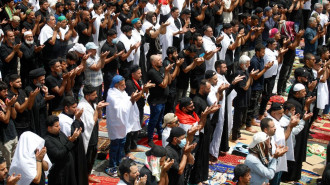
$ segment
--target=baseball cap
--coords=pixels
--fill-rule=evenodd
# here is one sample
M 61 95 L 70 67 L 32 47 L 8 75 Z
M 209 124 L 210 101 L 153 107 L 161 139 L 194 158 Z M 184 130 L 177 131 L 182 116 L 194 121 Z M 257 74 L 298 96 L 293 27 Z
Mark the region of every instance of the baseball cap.
M 97 47 L 94 42 L 88 42 L 85 47 L 86 47 L 86 50 L 94 49 L 98 49 L 98 45 Z
M 154 145 L 151 149 L 146 152 L 145 151 L 146 156 L 150 156 L 152 155 L 156 157 L 161 157 L 166 156 L 166 149 L 164 147 L 156 145 Z
M 299 68 L 295 69 L 294 73 L 294 77 L 297 79 L 299 77 L 308 77 L 308 73 L 306 69 L 302 68 Z
M 207 70 L 205 73 L 205 79 L 209 79 L 212 78 L 215 74 L 216 76 L 216 72 L 212 70 Z
M 170 135 L 167 139 L 166 141 L 170 143 L 170 141 L 171 143 L 174 137 L 179 137 L 186 134 L 185 130 L 183 128 L 179 127 L 175 127 L 171 129 Z
M 269 137 L 266 133 L 262 132 L 257 132 L 259 133 L 254 134 L 253 139 L 254 140 L 250 143 L 249 148 L 253 148 L 259 143 L 266 141 Z
M 175 119 L 176 121 L 177 116 L 173 113 L 167 113 L 164 117 L 164 121 L 162 127 L 165 128 L 167 124 L 173 122 Z

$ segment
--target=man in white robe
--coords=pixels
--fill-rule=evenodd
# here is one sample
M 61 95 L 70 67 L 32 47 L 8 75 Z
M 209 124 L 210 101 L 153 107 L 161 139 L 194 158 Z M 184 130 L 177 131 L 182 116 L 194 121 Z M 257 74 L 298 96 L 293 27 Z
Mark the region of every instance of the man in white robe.
M 213 30 L 209 25 L 208 27 L 207 25 L 203 27 L 204 36 L 203 37 L 203 46 L 204 50 L 208 53 L 213 52 L 213 56 L 208 60 L 205 61 L 206 66 L 206 70 L 213 70 L 215 71 L 214 65 L 215 63 L 218 59 L 218 52 L 220 48 L 216 46 L 222 41 L 223 37 L 224 36 L 220 36 L 216 38 L 213 35 Z
M 134 27 L 132 31 L 132 38 L 131 36 L 132 44 L 142 43 L 142 37 L 144 37 L 144 34 L 142 30 L 141 31 L 142 26 L 142 22 L 141 22 L 140 18 L 136 18 L 132 20 L 133 27 Z M 139 65 L 142 58 L 139 57 L 143 57 L 144 60 L 144 56 L 140 56 L 144 54 L 144 53 L 145 52 L 141 53 L 141 47 L 138 47 L 134 55 L 133 65 Z
M 94 87 L 90 85 L 85 85 L 83 88 L 83 96 L 78 105 L 78 109 L 83 109 L 84 110 L 80 118 L 84 125 L 84 132 L 81 134 L 83 139 L 84 148 L 87 160 L 87 167 L 88 173 L 90 176 L 92 168 L 95 161 L 97 152 L 98 132 L 98 119 L 101 119 L 102 115 L 102 108 L 108 105 L 108 104 L 103 101 L 99 102 L 96 106 L 97 98 L 97 89 Z M 95 181 L 93 178 L 89 177 L 89 180 Z
M 110 145 L 109 160 L 109 166 L 106 170 L 107 173 L 112 176 L 116 176 L 117 172 L 117 168 L 121 160 L 125 155 L 124 146 L 125 148 L 126 137 L 127 133 L 137 131 L 141 129 L 139 116 L 139 110 L 136 101 L 142 97 L 143 91 L 142 89 L 140 92 L 135 92 L 129 97 L 125 90 L 126 86 L 124 77 L 117 75 L 112 79 L 112 82 L 108 91 L 107 99 L 108 105 L 106 108 L 106 116 L 107 126 L 109 138 L 111 141 Z
M 187 30 L 187 26 L 189 25 L 182 25 L 182 24 L 179 18 L 179 10 L 177 7 L 173 7 L 171 10 L 171 15 L 168 19 L 167 22 L 169 22 L 169 26 L 167 27 L 166 34 L 162 35 L 161 36 L 160 41 L 163 45 L 162 46 L 162 51 L 167 51 L 167 48 L 170 46 L 174 46 L 180 51 L 182 50 L 184 46 L 183 41 L 184 34 Z M 162 59 L 164 60 L 166 56 L 166 52 L 162 52 Z

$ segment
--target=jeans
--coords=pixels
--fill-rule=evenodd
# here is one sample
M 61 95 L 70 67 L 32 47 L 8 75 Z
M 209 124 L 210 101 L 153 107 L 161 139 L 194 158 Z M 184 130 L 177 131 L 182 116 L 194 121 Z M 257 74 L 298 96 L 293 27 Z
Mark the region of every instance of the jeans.
M 275 175 L 273 179 L 269 181 L 270 185 L 280 185 L 282 173 L 282 171 L 275 173 Z
M 158 137 L 162 135 L 162 122 L 165 108 L 165 104 L 151 104 L 150 107 L 150 119 L 148 125 L 148 141 L 152 141 L 153 139 L 153 134 L 155 127 L 157 130 Z
M 125 138 L 119 139 L 111 140 L 110 146 L 109 157 L 109 167 L 115 167 L 119 166 L 121 159 L 125 157 L 125 154 L 124 149 L 126 141 L 126 136 Z

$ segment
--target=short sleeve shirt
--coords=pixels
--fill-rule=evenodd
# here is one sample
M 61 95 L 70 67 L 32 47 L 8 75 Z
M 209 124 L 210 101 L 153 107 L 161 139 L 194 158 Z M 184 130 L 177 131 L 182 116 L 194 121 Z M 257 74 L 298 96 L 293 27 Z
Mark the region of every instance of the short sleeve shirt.
M 57 77 L 52 76 L 54 75 L 48 75 L 46 79 L 46 86 L 47 86 L 49 90 L 49 94 L 54 96 L 56 97 L 51 100 L 50 101 L 50 110 L 52 111 L 56 111 L 61 110 L 63 109 L 62 104 L 63 100 L 65 96 L 63 92 L 62 96 L 61 96 L 51 90 L 56 87 L 56 86 L 60 88 L 62 83 L 62 77 L 57 76 Z
M 89 23 L 79 22 L 77 26 L 77 32 L 79 36 L 79 38 L 78 42 L 84 45 L 85 45 L 89 42 L 93 42 L 93 38 L 92 36 L 88 36 L 84 34 L 83 35 L 83 31 L 86 29 L 88 29 L 89 25 Z
M 97 71 L 95 71 L 89 68 L 94 64 L 97 64 L 100 59 L 96 54 L 95 58 L 89 57 L 86 62 L 87 68 L 86 68 L 84 73 L 85 75 L 85 85 L 91 85 L 95 87 L 97 87 L 101 85 L 103 81 L 103 78 L 101 69 Z
M 161 67 L 158 72 L 156 69 L 152 68 L 148 71 L 148 79 L 152 82 L 150 83 L 155 83 L 156 86 L 152 88 L 149 89 L 150 94 L 148 98 L 148 103 L 151 104 L 162 104 L 166 103 L 168 94 L 169 94 L 169 87 L 163 88 L 159 86 L 163 81 L 165 77 L 165 68 L 163 67 Z

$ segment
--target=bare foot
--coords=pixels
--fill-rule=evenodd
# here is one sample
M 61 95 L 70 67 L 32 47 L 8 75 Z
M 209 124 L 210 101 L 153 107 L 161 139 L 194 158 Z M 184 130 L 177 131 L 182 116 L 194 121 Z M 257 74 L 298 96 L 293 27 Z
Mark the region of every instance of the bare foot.
M 228 154 L 227 152 L 220 151 L 219 154 L 219 156 L 224 156 Z
M 136 157 L 132 154 L 130 153 L 125 156 L 128 157 L 133 160 L 136 160 Z
M 251 127 L 246 127 L 245 130 L 251 132 L 252 133 L 256 133 L 257 131 Z
M 132 149 L 129 151 L 134 152 L 145 152 L 147 151 L 140 148 L 135 148 L 137 149 Z
M 209 158 L 209 164 L 211 164 L 212 165 L 217 163 L 218 159 L 212 155 L 210 153 Z
M 100 183 L 100 180 L 96 179 L 91 176 L 89 176 L 88 179 L 89 182 L 92 183 Z

